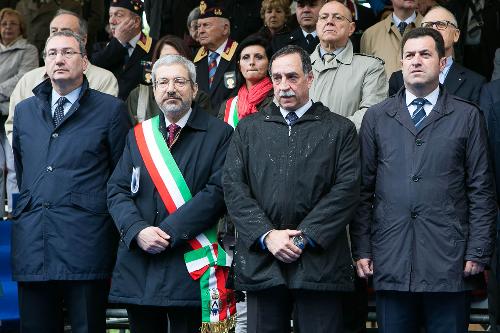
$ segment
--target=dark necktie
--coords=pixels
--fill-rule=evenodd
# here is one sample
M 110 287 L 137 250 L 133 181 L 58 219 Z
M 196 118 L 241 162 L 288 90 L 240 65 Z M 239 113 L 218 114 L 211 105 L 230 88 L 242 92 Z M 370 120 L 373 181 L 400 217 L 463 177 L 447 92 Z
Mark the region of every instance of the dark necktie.
M 419 128 L 422 123 L 422 122 L 426 116 L 425 110 L 424 109 L 424 105 L 428 103 L 428 101 L 424 98 L 417 98 L 413 100 L 411 104 L 415 105 L 417 107 L 415 111 L 414 111 L 412 115 L 412 119 L 416 128 L 419 129 Z
M 408 23 L 407 23 L 403 21 L 399 23 L 398 28 L 400 32 L 400 33 L 402 37 L 404 33 L 406 28 L 408 25 Z
M 295 112 L 294 111 L 290 111 L 285 117 L 285 118 L 288 122 L 289 126 L 293 126 L 295 123 L 299 118 Z
M 308 34 L 307 33 L 306 38 L 308 45 L 313 45 L 315 41 L 315 39 L 313 35 L 312 34 Z
M 213 82 L 217 67 L 217 57 L 220 55 L 216 52 L 212 52 L 209 56 L 209 63 L 208 67 L 209 75 L 209 88 L 211 88 Z
M 56 107 L 54 112 L 53 119 L 54 126 L 57 127 L 62 121 L 64 117 L 64 105 L 69 101 L 64 97 L 60 97 L 57 101 Z
M 131 44 L 127 43 L 125 44 L 126 52 L 124 56 L 123 63 L 124 65 L 127 64 L 130 58 L 129 50 L 133 48 Z
M 167 127 L 168 131 L 168 137 L 167 144 L 169 148 L 172 146 L 176 139 L 177 135 L 179 132 L 181 128 L 181 127 L 176 124 L 171 124 Z

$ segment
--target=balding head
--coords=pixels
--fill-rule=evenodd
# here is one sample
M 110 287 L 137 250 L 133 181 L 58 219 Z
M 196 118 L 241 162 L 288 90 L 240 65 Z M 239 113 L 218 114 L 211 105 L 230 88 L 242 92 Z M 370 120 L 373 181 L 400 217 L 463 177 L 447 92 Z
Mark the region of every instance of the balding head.
M 320 40 L 321 47 L 328 52 L 345 46 L 355 29 L 355 24 L 353 20 L 351 11 L 343 4 L 337 1 L 331 1 L 323 5 L 319 12 L 319 16 L 316 28 L 317 33 Z
M 460 35 L 460 31 L 457 27 L 457 21 L 454 15 L 450 11 L 445 8 L 440 6 L 436 6 L 431 9 L 425 16 L 422 21 L 422 26 L 432 28 L 438 31 L 442 36 L 444 40 L 445 46 L 445 53 L 446 57 L 453 55 L 453 46 L 459 39 Z

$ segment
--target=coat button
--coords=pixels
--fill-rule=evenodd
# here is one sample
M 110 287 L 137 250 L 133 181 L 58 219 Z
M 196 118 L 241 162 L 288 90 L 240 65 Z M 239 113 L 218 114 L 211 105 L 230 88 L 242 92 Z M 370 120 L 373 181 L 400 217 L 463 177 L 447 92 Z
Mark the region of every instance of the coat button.
M 417 146 L 421 146 L 423 144 L 423 140 L 421 139 L 417 139 L 416 138 L 415 143 Z
M 412 219 L 416 219 L 418 216 L 419 215 L 415 212 L 411 212 L 411 217 Z
M 47 172 L 52 172 L 53 171 L 53 167 L 52 166 L 48 166 L 46 169 Z
M 58 133 L 53 133 L 52 136 L 52 138 L 57 138 L 58 137 Z
M 421 180 L 421 177 L 415 175 L 412 177 L 412 181 L 415 182 L 419 182 L 417 181 Z
M 184 239 L 188 239 L 188 235 L 185 233 L 183 234 L 182 235 L 183 240 Z
M 50 203 L 49 202 L 45 202 L 41 205 L 45 208 L 50 208 Z

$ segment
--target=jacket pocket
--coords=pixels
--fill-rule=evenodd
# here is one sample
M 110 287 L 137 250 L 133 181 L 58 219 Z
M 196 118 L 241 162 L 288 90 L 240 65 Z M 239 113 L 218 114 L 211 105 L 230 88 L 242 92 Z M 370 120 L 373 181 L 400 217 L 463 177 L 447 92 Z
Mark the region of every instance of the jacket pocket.
M 21 213 L 27 209 L 31 200 L 31 196 L 28 190 L 19 195 L 19 197 L 17 201 L 16 206 L 12 213 L 13 218 L 15 219 L 19 217 Z
M 87 193 L 75 192 L 71 192 L 70 199 L 72 204 L 77 207 L 86 211 L 96 214 L 108 214 L 107 205 L 107 200 L 106 193 L 100 192 Z

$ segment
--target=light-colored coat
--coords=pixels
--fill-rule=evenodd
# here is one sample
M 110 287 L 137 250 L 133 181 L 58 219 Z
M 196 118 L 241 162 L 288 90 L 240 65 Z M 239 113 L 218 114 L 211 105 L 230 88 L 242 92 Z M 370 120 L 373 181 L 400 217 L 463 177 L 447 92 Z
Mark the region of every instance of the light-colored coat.
M 47 78 L 45 67 L 40 67 L 32 70 L 24 75 L 19 81 L 15 87 L 10 99 L 9 114 L 5 124 L 5 130 L 10 143 L 12 135 L 14 114 L 15 106 L 23 100 L 33 96 L 32 89 L 42 82 Z M 89 62 L 87 69 L 84 73 L 89 83 L 90 88 L 116 97 L 118 94 L 118 84 L 116 79 L 113 74 L 109 71 L 91 64 Z
M 400 33 L 397 26 L 395 26 L 392 20 L 392 15 L 388 15 L 386 19 L 377 23 L 365 31 L 362 36 L 360 46 L 361 53 L 363 53 L 377 56 L 385 61 L 386 76 L 389 78 L 393 72 L 401 69 L 401 44 L 403 36 Z M 420 14 L 417 14 L 416 20 L 406 28 L 406 32 L 420 26 L 420 24 L 423 18 Z
M 383 62 L 379 59 L 374 57 L 361 54 L 354 54 L 351 41 L 348 41 L 346 48 L 337 55 L 333 60 L 324 63 L 320 56 L 319 49 L 319 44 L 311 56 L 314 78 L 310 91 L 310 96 L 312 100 L 321 102 L 332 111 L 349 119 L 355 123 L 358 132 L 365 112 L 368 108 L 384 100 L 388 94 L 388 84 L 384 69 Z
M 38 52 L 35 46 L 28 43 L 26 39 L 20 38 L 10 45 L 9 46 L 0 48 L 0 110 L 3 115 L 7 115 L 9 107 L 9 99 L 16 84 L 24 74 L 34 68 L 38 67 Z

